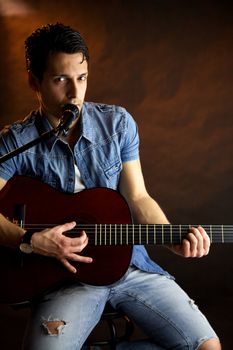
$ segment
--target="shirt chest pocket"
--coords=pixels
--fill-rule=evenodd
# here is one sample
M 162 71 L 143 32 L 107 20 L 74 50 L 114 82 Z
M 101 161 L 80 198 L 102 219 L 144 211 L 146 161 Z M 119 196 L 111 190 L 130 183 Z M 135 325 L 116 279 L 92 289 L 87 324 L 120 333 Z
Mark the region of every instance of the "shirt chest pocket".
M 122 169 L 122 165 L 121 160 L 120 162 L 119 160 L 114 163 L 106 167 L 103 167 L 103 171 L 106 177 L 106 178 L 110 179 L 114 177 L 119 175 Z
M 121 171 L 122 169 L 122 162 L 118 153 L 119 152 L 114 152 L 114 155 L 112 152 L 106 153 L 108 152 L 103 152 L 102 153 L 100 149 L 96 149 L 85 156 L 85 170 L 86 168 L 85 174 L 87 174 L 86 181 L 91 181 L 89 185 L 96 187 L 108 187 L 113 189 L 117 189 Z M 81 166 L 79 170 L 82 170 Z
M 80 172 L 85 183 L 87 187 L 108 187 L 113 189 L 117 189 L 121 171 L 122 169 L 121 151 L 119 142 L 117 139 L 117 135 L 98 143 L 92 144 L 84 148 L 81 152 L 77 153 L 77 158 Z
M 109 187 L 117 187 L 121 170 L 122 170 L 122 163 L 120 154 L 120 150 L 119 143 L 115 142 L 114 137 L 110 142 L 103 145 L 103 144 L 97 149 L 96 150 L 96 156 L 98 160 L 99 165 L 102 171 L 101 171 L 106 181 L 106 185 Z

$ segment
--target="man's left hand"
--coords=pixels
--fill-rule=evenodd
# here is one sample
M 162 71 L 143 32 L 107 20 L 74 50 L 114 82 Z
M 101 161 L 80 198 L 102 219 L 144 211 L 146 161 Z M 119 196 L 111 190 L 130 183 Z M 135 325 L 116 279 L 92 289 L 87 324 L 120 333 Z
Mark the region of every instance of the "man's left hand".
M 209 253 L 210 245 L 210 241 L 209 237 L 204 229 L 200 226 L 196 227 L 198 228 L 192 227 L 191 226 L 190 231 L 184 239 L 183 238 L 182 244 L 178 245 L 172 245 L 168 246 L 173 252 L 184 257 L 195 257 L 199 258 L 205 256 Z

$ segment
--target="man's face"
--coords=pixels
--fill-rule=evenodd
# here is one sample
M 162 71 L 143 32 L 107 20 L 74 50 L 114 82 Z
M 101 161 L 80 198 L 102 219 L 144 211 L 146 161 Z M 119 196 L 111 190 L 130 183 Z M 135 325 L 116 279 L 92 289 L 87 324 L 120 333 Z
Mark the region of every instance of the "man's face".
M 52 123 L 56 124 L 61 115 L 61 111 L 64 104 L 69 103 L 74 104 L 81 110 L 83 104 L 87 86 L 88 64 L 86 60 L 83 60 L 83 55 L 80 53 L 69 54 L 63 53 L 54 53 L 49 56 L 46 69 L 41 82 L 36 81 L 36 89 L 41 109 L 50 120 Z

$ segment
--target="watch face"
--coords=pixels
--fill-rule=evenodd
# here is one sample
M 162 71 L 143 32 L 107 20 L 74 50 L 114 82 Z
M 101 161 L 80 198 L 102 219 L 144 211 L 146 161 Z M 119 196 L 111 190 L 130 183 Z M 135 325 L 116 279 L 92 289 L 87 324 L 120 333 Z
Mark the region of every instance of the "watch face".
M 33 252 L 33 249 L 31 245 L 27 243 L 21 243 L 20 246 L 20 250 L 24 253 L 28 254 Z

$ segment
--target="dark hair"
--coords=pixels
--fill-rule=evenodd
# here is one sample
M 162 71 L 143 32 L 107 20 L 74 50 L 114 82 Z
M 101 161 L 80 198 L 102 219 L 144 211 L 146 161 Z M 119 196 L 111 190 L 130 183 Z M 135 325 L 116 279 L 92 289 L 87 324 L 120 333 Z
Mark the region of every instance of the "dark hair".
M 71 53 L 75 53 L 79 52 L 83 54 L 83 60 L 89 61 L 89 52 L 85 42 L 79 32 L 71 28 L 60 23 L 54 24 L 48 24 L 34 31 L 25 41 L 25 49 L 26 67 L 28 71 L 30 71 L 41 81 L 43 77 L 43 74 L 46 68 L 48 58 L 50 54 L 58 52 Z

